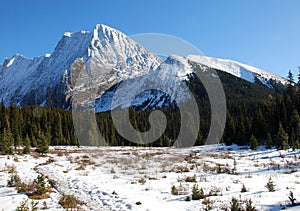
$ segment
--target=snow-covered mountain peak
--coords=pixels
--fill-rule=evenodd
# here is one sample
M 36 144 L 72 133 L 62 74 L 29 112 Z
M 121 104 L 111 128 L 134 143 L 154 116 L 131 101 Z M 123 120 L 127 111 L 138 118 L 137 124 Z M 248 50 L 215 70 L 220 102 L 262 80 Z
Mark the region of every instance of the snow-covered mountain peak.
M 193 71 L 190 64 L 189 64 L 187 59 L 181 56 L 172 54 L 172 55 L 169 56 L 161 66 L 160 68 L 164 68 L 165 65 L 172 65 L 172 68 L 168 68 L 166 69 L 170 69 L 179 77 L 183 77 L 184 79 L 188 79 L 186 78 L 187 74 L 189 74 L 193 72 Z
M 117 42 L 121 39 L 125 39 L 127 36 L 123 33 L 120 31 L 103 24 L 97 24 L 94 30 L 94 37 L 98 37 L 102 42 L 105 40 L 109 42 L 109 43 L 113 42 Z

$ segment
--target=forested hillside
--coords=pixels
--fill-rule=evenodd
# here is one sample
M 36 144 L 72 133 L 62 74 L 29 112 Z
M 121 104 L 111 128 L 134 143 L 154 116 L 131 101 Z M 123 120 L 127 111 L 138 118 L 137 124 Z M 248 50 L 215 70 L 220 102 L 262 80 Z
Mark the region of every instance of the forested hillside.
M 265 144 L 269 147 L 274 146 L 283 149 L 288 147 L 299 148 L 300 132 L 300 120 L 299 116 L 300 108 L 300 79 L 296 84 L 290 71 L 288 77 L 290 83 L 284 88 L 279 85 L 274 84 L 274 89 L 267 88 L 258 81 L 254 84 L 221 71 L 217 71 L 222 82 L 225 91 L 227 103 L 227 117 L 226 126 L 223 137 L 221 141 L 227 144 L 250 145 L 252 149 L 256 148 L 258 144 Z M 73 126 L 72 113 L 71 111 L 53 107 L 49 108 L 45 107 L 31 106 L 18 107 L 14 105 L 6 108 L 2 102 L 0 109 L 1 110 L 0 119 L 0 150 L 2 154 L 8 154 L 12 153 L 14 149 L 25 146 L 24 149 L 19 151 L 25 153 L 29 152 L 30 147 L 36 147 L 38 152 L 46 153 L 49 145 L 80 145 L 75 133 Z M 194 95 L 198 104 L 201 119 L 200 126 L 200 130 L 196 144 L 200 145 L 204 144 L 210 124 L 210 104 L 205 90 L 199 79 L 192 74 L 190 74 L 187 84 Z M 172 146 L 180 130 L 180 113 L 177 105 L 174 103 L 164 108 L 160 108 L 166 115 L 168 120 L 168 124 L 165 132 L 157 141 L 148 145 L 155 146 Z M 114 146 L 119 145 L 133 145 L 135 144 L 121 137 L 114 127 L 110 112 L 96 113 L 97 122 L 100 130 L 107 143 Z M 144 110 L 137 108 L 130 108 L 130 118 L 133 126 L 141 131 L 147 131 L 149 127 L 148 117 L 152 110 Z M 87 136 L 92 145 L 98 145 L 98 140 L 93 139 L 93 128 Z

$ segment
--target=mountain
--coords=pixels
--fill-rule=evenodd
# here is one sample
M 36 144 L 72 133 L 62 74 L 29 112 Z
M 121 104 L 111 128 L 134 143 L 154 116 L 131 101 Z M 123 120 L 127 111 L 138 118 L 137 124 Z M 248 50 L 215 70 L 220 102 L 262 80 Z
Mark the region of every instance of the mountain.
M 76 84 L 76 78 L 80 72 L 76 72 L 74 68 L 78 63 L 82 63 L 87 73 L 95 79 L 95 83 L 100 85 L 105 84 L 104 88 L 108 88 L 122 80 L 143 75 L 155 69 L 163 60 L 119 31 L 102 24 L 98 24 L 92 32 L 84 31 L 73 33 L 66 32 L 57 45 L 53 53 L 45 56 L 33 59 L 29 59 L 19 55 L 15 55 L 10 59 L 5 61 L 0 70 L 0 95 L 7 106 L 13 102 L 20 106 L 30 104 L 57 106 L 67 108 L 70 104 L 65 100 L 75 92 L 82 91 L 83 84 Z M 96 71 L 90 72 L 91 69 Z
M 175 101 L 179 103 L 184 101 L 191 96 L 186 86 L 195 70 L 193 63 L 199 64 L 204 72 L 208 68 L 219 70 L 252 83 L 259 81 L 268 87 L 273 88 L 272 80 L 285 85 L 286 80 L 278 76 L 248 65 L 233 61 L 197 55 L 190 55 L 185 58 L 177 55 L 171 55 L 164 61 L 159 57 L 131 39 L 123 33 L 106 25 L 99 24 L 91 31 L 82 31 L 75 33 L 66 32 L 58 43 L 53 53 L 32 59 L 16 54 L 10 59 L 6 59 L 0 67 L 0 95 L 6 106 L 15 103 L 20 106 L 27 105 L 58 106 L 67 109 L 71 107 L 71 102 L 75 102 L 85 106 L 93 104 L 97 112 L 107 111 L 113 108 L 130 106 L 146 108 L 164 107 Z

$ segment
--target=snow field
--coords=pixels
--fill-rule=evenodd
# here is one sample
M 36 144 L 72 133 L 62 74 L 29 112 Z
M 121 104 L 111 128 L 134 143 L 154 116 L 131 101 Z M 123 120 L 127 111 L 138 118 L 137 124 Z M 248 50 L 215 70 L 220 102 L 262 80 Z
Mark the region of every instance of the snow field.
M 15 210 L 22 200 L 27 198 L 26 194 L 16 193 L 16 189 L 7 187 L 7 181 L 10 175 L 7 170 L 7 166 L 14 166 L 19 175 L 23 180 L 28 181 L 34 180 L 40 172 L 56 183 L 54 191 L 47 200 L 48 210 L 64 210 L 58 203 L 59 199 L 63 193 L 73 195 L 86 204 L 80 205 L 80 210 L 202 210 L 206 207 L 202 204 L 203 199 L 186 201 L 187 196 L 191 196 L 192 188 L 194 184 L 203 189 L 205 194 L 209 196 L 213 210 L 223 210 L 230 205 L 232 197 L 237 198 L 242 205 L 245 200 L 251 200 L 258 210 L 279 210 L 284 206 L 289 204 L 288 196 L 291 190 L 299 203 L 300 195 L 300 174 L 299 170 L 300 158 L 300 151 L 279 151 L 272 149 L 249 150 L 245 147 L 215 145 L 209 146 L 194 147 L 185 149 L 161 148 L 113 147 L 52 147 L 50 151 L 45 157 L 37 156 L 0 156 L 1 161 L 0 168 L 0 210 Z M 269 192 L 265 186 L 270 177 L 275 184 L 275 192 Z M 171 195 L 171 189 L 173 185 L 182 190 L 182 195 Z M 196 182 L 187 182 L 188 178 L 193 178 L 195 174 Z M 247 192 L 241 192 L 242 184 L 246 186 Z M 291 208 L 287 206 L 287 210 L 296 210 L 300 207 Z

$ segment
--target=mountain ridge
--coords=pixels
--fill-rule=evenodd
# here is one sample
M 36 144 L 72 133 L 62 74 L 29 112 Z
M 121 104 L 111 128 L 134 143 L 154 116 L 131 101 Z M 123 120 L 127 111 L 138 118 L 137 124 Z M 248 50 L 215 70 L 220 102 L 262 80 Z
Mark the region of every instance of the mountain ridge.
M 9 105 L 13 102 L 19 106 L 28 105 L 57 106 L 69 109 L 74 93 L 83 93 L 87 90 L 95 88 L 87 84 L 86 79 L 92 79 L 94 84 L 98 90 L 94 93 L 97 99 L 110 88 L 122 81 L 137 78 L 142 79 L 134 86 L 130 86 L 130 96 L 134 97 L 132 93 L 137 94 L 138 88 L 144 87 L 145 81 L 155 84 L 163 90 L 168 90 L 170 96 L 174 99 L 175 94 L 180 100 L 184 100 L 185 93 L 178 94 L 177 85 L 181 82 L 188 79 L 187 75 L 194 72 L 189 63 L 191 61 L 202 64 L 209 67 L 221 70 L 253 83 L 258 78 L 263 84 L 272 89 L 272 85 L 268 80 L 273 79 L 284 84 L 286 79 L 248 65 L 231 60 L 227 60 L 197 55 L 190 55 L 186 57 L 182 57 L 177 55 L 171 55 L 164 61 L 158 56 L 134 41 L 124 33 L 103 24 L 97 24 L 93 31 L 65 32 L 54 49 L 53 53 L 31 59 L 16 53 L 11 59 L 6 59 L 0 69 L 0 95 L 5 104 Z M 150 97 L 156 97 L 149 94 L 138 103 L 142 103 Z M 86 74 L 84 80 L 77 80 L 81 73 Z M 154 100 L 160 107 L 163 103 Z M 123 98 L 123 103 L 126 102 L 126 94 Z M 164 85 L 158 83 L 158 81 L 164 81 Z M 123 104 L 121 99 L 118 105 Z

